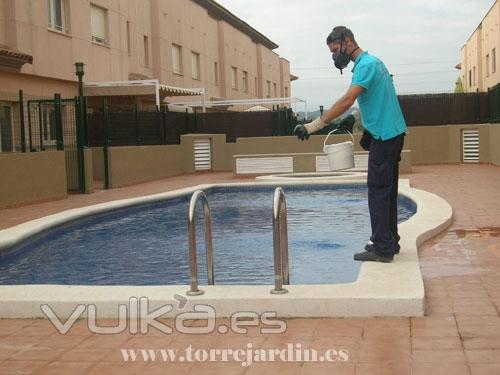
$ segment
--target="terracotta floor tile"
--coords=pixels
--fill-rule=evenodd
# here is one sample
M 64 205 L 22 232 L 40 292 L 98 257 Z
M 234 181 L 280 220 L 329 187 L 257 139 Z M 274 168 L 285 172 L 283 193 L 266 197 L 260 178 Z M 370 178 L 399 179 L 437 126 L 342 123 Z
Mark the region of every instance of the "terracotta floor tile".
M 34 347 L 29 349 L 19 351 L 10 358 L 13 362 L 14 360 L 23 361 L 50 361 L 55 360 L 60 357 L 65 351 L 61 349 L 52 349 L 38 348 Z
M 300 374 L 302 370 L 302 363 L 291 363 L 275 362 L 273 363 L 255 363 L 245 371 L 245 375 L 286 375 L 290 374 L 291 375 Z
M 115 375 L 123 374 L 127 375 L 129 374 L 140 375 L 147 364 L 141 363 L 126 363 L 106 362 L 102 362 L 93 365 L 88 369 L 87 374 L 98 375 L 104 375 L 102 374 L 110 375 L 117 374 Z
M 410 362 L 411 358 L 411 347 L 410 338 L 397 338 L 377 337 L 375 338 L 364 338 L 360 343 L 358 362 L 389 362 L 393 361 Z
M 409 362 L 395 361 L 380 361 L 375 363 L 360 363 L 356 364 L 356 375 L 411 375 L 411 365 Z
M 2 375 L 6 375 L 15 374 L 17 375 L 22 374 L 34 374 L 38 372 L 43 366 L 47 364 L 46 362 L 38 361 L 12 361 L 8 360 L 1 363 L 1 371 Z
M 500 364 L 471 364 L 470 366 L 471 374 L 474 375 L 496 375 L 500 374 Z
M 465 349 L 500 349 L 500 337 L 475 337 L 471 338 L 464 338 L 462 341 Z
M 412 375 L 469 375 L 470 373 L 468 368 L 465 363 L 433 363 L 413 362 L 412 365 Z
M 413 362 L 434 363 L 465 363 L 465 357 L 464 353 L 462 349 L 441 350 L 435 349 L 430 350 L 412 350 L 412 358 Z
M 371 319 L 367 320 L 365 324 L 363 336 L 366 337 L 376 337 L 380 336 L 399 337 L 409 337 L 410 333 L 410 320 L 406 318 L 401 318 L 399 319 Z
M 83 374 L 87 374 L 90 367 L 91 367 L 92 363 L 86 362 L 76 362 L 58 361 L 54 361 L 43 367 L 37 371 L 37 374 L 44 375 L 51 375 L 70 374 L 74 375 Z
M 243 367 L 240 363 L 236 362 L 210 362 L 206 363 L 194 363 L 191 367 L 188 373 L 189 374 L 197 375 L 198 374 L 217 375 L 221 374 L 240 375 L 246 373 L 247 369 L 252 367 L 251 363 L 249 367 Z
M 355 375 L 355 363 L 313 363 L 307 362 L 302 365 L 302 367 L 300 371 L 300 375 L 310 375 L 323 374 L 346 375 Z
M 110 349 L 122 347 L 126 347 L 126 342 L 132 338 L 127 335 L 94 335 L 90 336 L 81 342 L 77 347 L 79 349 Z
M 320 319 L 313 333 L 313 337 L 321 337 L 348 336 L 359 337 L 362 335 L 365 323 L 365 319 Z
M 500 363 L 500 349 L 466 349 L 465 351 L 467 358 L 470 363 Z
M 454 336 L 458 336 L 458 331 L 456 323 L 454 317 L 432 317 L 417 318 L 411 318 L 411 337 L 428 336 L 443 337 Z
M 429 350 L 433 349 L 440 350 L 446 350 L 453 349 L 455 350 L 462 349 L 462 345 L 461 341 L 459 337 L 431 337 L 424 336 L 420 337 L 412 337 L 412 350 Z
M 59 359 L 60 361 L 77 362 L 90 362 L 95 363 L 103 361 L 107 357 L 111 354 L 111 350 L 107 349 L 82 349 L 74 348 L 69 350 L 62 354 L 62 355 Z M 112 350 L 117 350 L 116 348 Z

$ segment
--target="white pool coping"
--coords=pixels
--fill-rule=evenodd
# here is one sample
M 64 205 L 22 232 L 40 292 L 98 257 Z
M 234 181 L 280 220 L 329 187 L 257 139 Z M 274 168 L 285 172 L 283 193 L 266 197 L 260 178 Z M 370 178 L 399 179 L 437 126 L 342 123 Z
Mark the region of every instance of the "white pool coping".
M 212 286 L 200 285 L 205 294 L 194 297 L 187 297 L 187 302 L 182 310 L 175 308 L 163 317 L 174 317 L 182 312 L 193 311 L 195 304 L 209 304 L 216 310 L 217 317 L 227 317 L 238 311 L 252 311 L 258 313 L 273 311 L 280 317 L 369 317 L 382 316 L 389 317 L 400 316 L 404 317 L 424 315 L 424 287 L 418 259 L 417 248 L 421 243 L 442 231 L 450 225 L 452 218 L 452 207 L 437 195 L 410 187 L 409 180 L 400 180 L 399 193 L 413 200 L 417 206 L 417 213 L 399 226 L 401 251 L 390 264 L 366 262 L 361 265 L 358 279 L 351 283 L 327 285 L 287 285 L 288 293 L 281 295 L 269 294 L 274 285 L 242 286 L 216 285 Z M 118 305 L 127 305 L 131 297 L 148 297 L 151 307 L 169 304 L 178 307 L 178 302 L 173 296 L 177 294 L 186 297 L 187 285 L 146 286 L 33 285 L 0 285 L 0 318 L 36 318 L 45 317 L 39 306 L 49 304 L 60 319 L 68 318 L 78 304 L 96 304 L 99 318 L 116 318 L 118 314 Z M 0 231 L 0 251 L 38 233 L 71 220 L 114 209 L 190 194 L 197 190 L 219 187 L 275 186 L 278 182 L 252 182 L 248 183 L 229 183 L 207 184 L 142 197 L 120 200 L 69 210 L 34 220 Z M 292 182 L 278 181 L 282 187 L 302 185 L 363 184 L 367 182 L 356 180 L 345 180 L 319 181 L 312 179 Z

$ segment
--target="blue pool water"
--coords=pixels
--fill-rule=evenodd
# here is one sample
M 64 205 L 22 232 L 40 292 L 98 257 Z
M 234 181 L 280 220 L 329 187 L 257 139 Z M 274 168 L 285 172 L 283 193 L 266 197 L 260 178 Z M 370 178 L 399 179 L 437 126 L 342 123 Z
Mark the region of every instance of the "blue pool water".
M 190 196 L 177 198 L 123 209 L 78 220 L 44 233 L 11 250 L 0 255 L 0 284 L 66 284 L 89 285 L 159 285 L 188 284 L 190 279 L 188 259 L 187 214 Z M 288 210 L 290 284 L 344 283 L 356 281 L 361 263 L 352 261 L 353 253 L 362 249 L 370 234 L 366 186 L 303 186 L 285 187 Z M 206 191 L 212 213 L 215 284 L 270 284 L 274 282 L 272 226 L 272 207 L 274 187 L 216 188 Z M 197 238 L 200 284 L 207 280 L 201 203 L 198 208 L 198 225 Z M 399 222 L 404 221 L 416 211 L 415 203 L 405 198 L 399 197 Z

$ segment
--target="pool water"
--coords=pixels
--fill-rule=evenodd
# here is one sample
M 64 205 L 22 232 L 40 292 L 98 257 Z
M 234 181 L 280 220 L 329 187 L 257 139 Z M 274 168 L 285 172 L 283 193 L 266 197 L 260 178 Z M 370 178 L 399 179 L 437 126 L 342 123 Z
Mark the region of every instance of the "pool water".
M 189 284 L 190 278 L 188 255 L 187 214 L 190 196 L 176 198 L 113 211 L 78 220 L 46 232 L 0 255 L 0 284 L 63 284 L 86 285 L 162 285 Z M 290 284 L 322 284 L 354 282 L 357 278 L 361 263 L 353 261 L 353 254 L 362 250 L 371 233 L 367 203 L 367 188 L 361 185 L 328 186 L 289 186 L 284 188 L 287 200 L 290 280 Z M 274 284 L 272 221 L 273 186 L 265 187 L 214 188 L 206 191 L 212 214 L 215 284 Z M 200 203 L 197 210 L 197 242 L 200 284 L 207 284 L 202 208 Z M 416 210 L 414 203 L 406 198 L 398 197 L 399 222 L 408 219 Z

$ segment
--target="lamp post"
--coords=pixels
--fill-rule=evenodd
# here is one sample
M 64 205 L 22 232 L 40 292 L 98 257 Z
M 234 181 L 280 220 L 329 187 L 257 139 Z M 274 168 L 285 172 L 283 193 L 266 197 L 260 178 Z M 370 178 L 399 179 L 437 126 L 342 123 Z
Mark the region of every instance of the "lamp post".
M 79 90 L 77 112 L 78 116 L 77 125 L 77 140 L 78 158 L 79 180 L 79 184 L 81 192 L 84 193 L 85 191 L 85 178 L 84 153 L 84 149 L 87 145 L 87 135 L 84 100 L 83 89 L 84 62 L 75 62 L 75 73 L 78 78 Z
M 83 87 L 84 63 L 82 62 L 76 62 L 75 65 L 75 73 L 78 78 L 79 88 L 79 99 L 81 100 L 83 96 Z
M 322 105 L 319 106 L 320 112 L 320 116 L 322 116 L 324 111 L 324 106 Z

